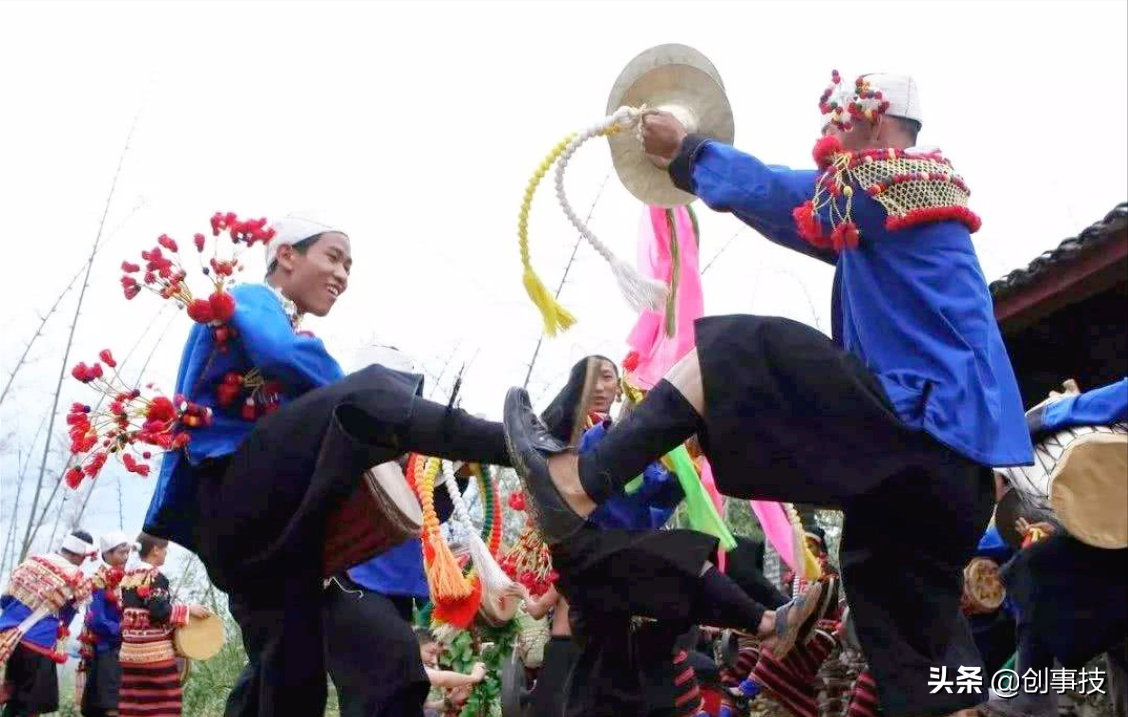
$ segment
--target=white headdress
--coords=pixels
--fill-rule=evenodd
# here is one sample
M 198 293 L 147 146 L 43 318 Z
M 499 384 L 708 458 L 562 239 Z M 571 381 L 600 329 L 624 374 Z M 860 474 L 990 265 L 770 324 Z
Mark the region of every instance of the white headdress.
M 69 534 L 63 540 L 61 544 L 61 549 L 77 555 L 88 556 L 96 554 L 94 545 L 73 534 Z
M 885 113 L 891 116 L 912 120 L 922 123 L 922 116 L 919 91 L 912 77 L 905 75 L 881 73 L 873 73 L 862 76 L 874 88 L 880 91 L 888 105 Z
M 883 73 L 872 73 L 858 77 L 852 86 L 844 85 L 838 72 L 834 71 L 832 75 L 832 83 L 825 91 L 820 99 L 820 109 L 827 118 L 828 122 L 846 130 L 859 120 L 874 122 L 883 114 L 923 123 L 919 93 L 914 80 L 906 75 Z
M 270 226 L 275 230 L 275 235 L 265 246 L 265 259 L 268 270 L 272 263 L 276 260 L 278 249 L 283 246 L 293 245 L 311 237 L 328 232 L 335 232 L 348 235 L 336 226 L 308 216 L 295 213 L 291 214 L 275 222 Z
M 122 545 L 131 545 L 132 541 L 124 532 L 118 530 L 105 533 L 99 536 L 99 553 L 103 554 Z

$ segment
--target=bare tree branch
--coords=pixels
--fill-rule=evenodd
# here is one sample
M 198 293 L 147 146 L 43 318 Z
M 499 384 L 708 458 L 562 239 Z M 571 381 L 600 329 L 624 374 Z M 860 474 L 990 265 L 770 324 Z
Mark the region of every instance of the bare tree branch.
M 169 320 L 154 344 L 152 349 L 137 374 L 135 384 L 139 385 L 157 349 L 162 343 L 165 336 L 179 318 L 178 310 Z M 165 306 L 158 312 L 126 356 L 119 364 L 119 373 L 123 372 L 130 359 L 154 323 L 165 312 Z M 75 518 L 76 522 L 81 521 L 96 485 L 92 483 Z M 121 488 L 119 483 L 119 502 Z
M 815 309 L 815 304 L 805 281 L 792 271 L 788 269 L 777 269 L 774 273 L 786 275 L 790 277 L 798 284 L 808 304 L 816 328 L 821 332 L 822 330 L 819 312 Z
M 703 276 L 718 258 L 726 251 L 736 238 L 742 234 L 745 228 L 741 228 L 731 237 L 704 267 L 700 272 L 700 275 Z
M 73 287 L 75 283 L 91 263 L 96 250 L 79 269 L 56 299 L 47 313 L 40 317 L 40 323 L 33 335 L 26 345 L 22 354 L 10 374 L 3 390 L 0 394 L 0 405 L 7 396 L 20 369 L 25 363 L 32 347 L 41 335 L 47 322 L 55 312 L 62 300 Z M 143 202 L 135 206 L 126 219 L 132 216 Z
M 85 273 L 61 363 L 51 409 L 48 415 L 48 423 L 53 423 L 55 418 L 76 330 L 95 258 L 102 239 L 103 232 L 116 187 L 140 113 L 140 111 L 134 118 L 118 161 L 106 199 L 102 216 L 91 249 L 90 258 L 85 268 Z M 44 448 L 36 487 L 31 508 L 31 512 L 20 555 L 21 562 L 25 559 L 30 548 L 33 534 L 33 527 L 31 517 L 34 517 L 42 490 L 46 471 L 50 442 L 48 441 Z
M 17 374 L 26 361 L 32 347 L 41 335 L 47 322 L 57 309 L 62 300 L 70 290 L 89 264 L 87 264 L 75 274 L 63 290 L 57 297 L 47 314 L 43 316 L 34 334 L 25 346 L 24 350 L 10 374 L 3 390 L 0 394 L 0 405 L 8 395 Z

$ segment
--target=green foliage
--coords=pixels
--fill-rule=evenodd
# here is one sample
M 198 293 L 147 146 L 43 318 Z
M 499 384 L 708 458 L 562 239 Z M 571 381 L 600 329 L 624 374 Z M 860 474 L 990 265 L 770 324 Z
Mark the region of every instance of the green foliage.
M 493 717 L 500 714 L 501 676 L 503 666 L 510 657 L 517 637 L 518 623 L 513 620 L 498 628 L 475 625 L 469 630 L 458 633 L 440 659 L 442 668 L 468 674 L 476 662 L 483 662 L 486 668 L 486 676 L 481 683 L 475 685 L 467 702 L 460 713 L 460 717 Z

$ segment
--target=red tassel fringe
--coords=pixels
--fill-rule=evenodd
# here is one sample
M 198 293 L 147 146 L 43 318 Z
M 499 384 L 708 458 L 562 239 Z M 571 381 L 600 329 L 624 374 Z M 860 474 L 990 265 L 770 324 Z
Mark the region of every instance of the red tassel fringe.
M 482 596 L 482 590 L 481 581 L 475 576 L 472 585 L 472 590 L 469 596 L 458 600 L 442 601 L 436 602 L 433 613 L 434 617 L 459 629 L 467 630 L 476 617 L 481 604 Z
M 981 219 L 973 212 L 965 207 L 954 206 L 952 207 L 932 207 L 915 209 L 910 211 L 903 217 L 888 217 L 885 226 L 889 231 L 898 231 L 926 223 L 955 220 L 966 225 L 971 233 L 977 232 L 981 226 Z

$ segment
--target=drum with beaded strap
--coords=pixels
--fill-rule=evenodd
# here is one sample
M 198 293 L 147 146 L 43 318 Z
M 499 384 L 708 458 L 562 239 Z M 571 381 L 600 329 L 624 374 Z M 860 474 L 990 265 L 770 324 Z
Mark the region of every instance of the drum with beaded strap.
M 1046 438 L 1035 445 L 1035 465 L 998 469 L 1023 501 L 1045 511 L 1051 511 L 1055 520 L 1072 536 L 1091 546 L 1112 549 L 1128 547 L 1128 425 L 1120 423 L 1107 426 L 1081 426 L 1068 428 Z
M 420 536 L 423 520 L 420 504 L 398 464 L 389 461 L 367 471 L 350 497 L 326 521 L 322 573 L 326 580 L 347 569 L 379 555 L 411 538 Z
M 187 624 L 177 628 L 173 634 L 173 644 L 176 654 L 188 660 L 205 661 L 215 656 L 222 648 L 225 642 L 224 625 L 222 619 L 213 614 L 202 617 L 192 617 Z

